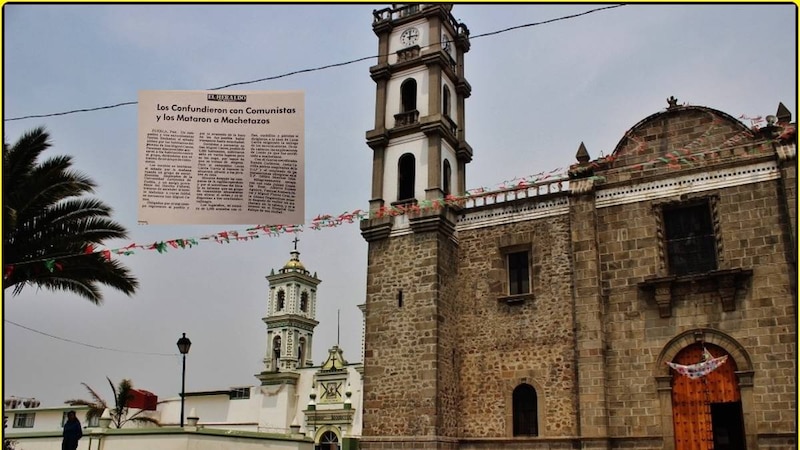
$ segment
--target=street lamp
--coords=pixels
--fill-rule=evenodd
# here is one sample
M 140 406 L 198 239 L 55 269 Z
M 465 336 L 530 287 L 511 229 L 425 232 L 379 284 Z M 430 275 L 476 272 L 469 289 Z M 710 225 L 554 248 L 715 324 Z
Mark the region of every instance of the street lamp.
M 188 353 L 191 346 L 191 341 L 186 337 L 186 333 L 183 333 L 183 336 L 177 341 L 177 345 L 180 353 L 181 353 L 183 358 L 182 365 L 182 376 L 181 399 L 180 428 L 184 428 L 184 417 L 185 395 L 185 383 L 186 361 L 186 354 Z

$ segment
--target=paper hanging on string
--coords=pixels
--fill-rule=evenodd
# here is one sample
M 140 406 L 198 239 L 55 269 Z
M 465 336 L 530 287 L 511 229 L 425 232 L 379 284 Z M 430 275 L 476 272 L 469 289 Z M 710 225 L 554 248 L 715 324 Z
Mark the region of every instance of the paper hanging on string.
M 140 91 L 139 96 L 139 159 L 138 220 L 142 224 L 304 224 L 304 93 L 300 91 L 269 92 L 263 91 Z
M 666 362 L 666 364 L 680 374 L 686 376 L 691 379 L 697 379 L 705 376 L 717 369 L 717 368 L 727 361 L 728 355 L 725 355 L 714 359 L 704 348 L 704 361 L 690 365 L 683 365 L 671 362 Z

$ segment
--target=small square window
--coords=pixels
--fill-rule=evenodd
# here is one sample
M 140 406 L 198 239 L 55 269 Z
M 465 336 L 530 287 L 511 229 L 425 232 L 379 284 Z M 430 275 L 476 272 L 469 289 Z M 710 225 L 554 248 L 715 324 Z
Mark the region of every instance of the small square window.
M 231 400 L 248 399 L 250 398 L 250 387 L 242 387 L 240 388 L 232 388 L 230 391 L 229 397 Z
M 717 256 L 716 241 L 709 203 L 706 201 L 701 203 L 671 208 L 663 209 L 665 245 L 670 275 L 682 275 L 703 273 L 717 269 Z
M 530 276 L 529 253 L 526 251 L 507 253 L 508 281 L 508 295 L 518 295 L 530 293 Z
M 35 413 L 16 413 L 14 419 L 13 428 L 33 428 L 34 424 L 35 417 Z

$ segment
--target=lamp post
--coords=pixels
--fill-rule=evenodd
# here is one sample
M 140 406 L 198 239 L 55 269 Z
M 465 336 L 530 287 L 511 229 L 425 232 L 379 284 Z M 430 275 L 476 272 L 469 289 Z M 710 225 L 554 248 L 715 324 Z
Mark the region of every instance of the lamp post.
M 185 383 L 186 361 L 186 355 L 189 351 L 191 345 L 191 341 L 186 337 L 186 333 L 183 333 L 183 335 L 177 342 L 177 344 L 179 351 L 182 355 L 182 375 L 181 398 L 180 428 L 184 428 L 184 417 L 185 395 Z

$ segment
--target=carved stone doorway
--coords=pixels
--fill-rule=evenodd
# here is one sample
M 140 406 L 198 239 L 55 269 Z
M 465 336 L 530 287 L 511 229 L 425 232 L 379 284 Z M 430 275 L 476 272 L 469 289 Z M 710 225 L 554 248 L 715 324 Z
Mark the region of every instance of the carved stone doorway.
M 715 358 L 728 355 L 727 361 L 713 371 L 700 378 L 693 379 L 679 374 L 672 369 L 672 407 L 675 443 L 675 450 L 745 450 L 745 437 L 741 398 L 737 375 L 736 361 L 722 348 L 713 344 L 697 342 L 681 349 L 672 361 L 685 366 L 703 361 L 703 347 Z

